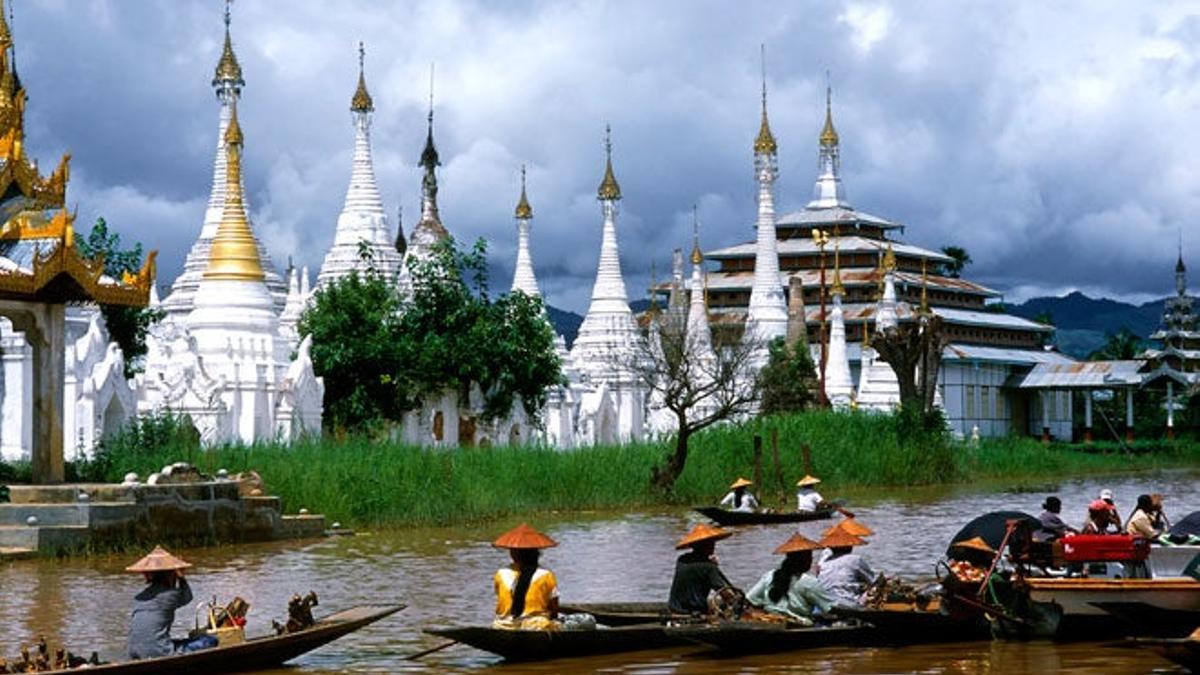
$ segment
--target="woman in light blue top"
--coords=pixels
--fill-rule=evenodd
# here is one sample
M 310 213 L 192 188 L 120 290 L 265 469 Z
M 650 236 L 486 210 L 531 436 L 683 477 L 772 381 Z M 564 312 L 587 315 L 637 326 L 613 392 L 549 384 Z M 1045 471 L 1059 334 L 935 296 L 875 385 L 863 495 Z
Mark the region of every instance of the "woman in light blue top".
M 818 544 L 796 533 L 774 552 L 786 556 L 778 568 L 767 572 L 757 581 L 747 594 L 747 600 L 757 607 L 767 612 L 784 616 L 793 621 L 811 626 L 813 617 L 828 612 L 837 601 L 811 572 L 813 551 L 821 548 Z

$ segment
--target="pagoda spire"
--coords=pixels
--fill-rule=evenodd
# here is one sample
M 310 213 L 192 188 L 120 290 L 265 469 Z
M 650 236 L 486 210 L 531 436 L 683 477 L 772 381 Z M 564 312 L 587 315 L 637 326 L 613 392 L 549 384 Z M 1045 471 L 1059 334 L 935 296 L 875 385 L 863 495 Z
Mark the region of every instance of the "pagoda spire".
M 235 104 L 225 136 L 227 170 L 226 179 L 226 194 L 222 217 L 212 242 L 208 267 L 203 276 L 204 280 L 263 281 L 265 277 L 259 259 L 258 247 L 247 216 L 243 199 L 241 160 L 243 137 L 237 117 Z
M 827 398 L 834 407 L 845 407 L 850 405 L 854 387 L 850 372 L 844 315 L 842 302 L 845 293 L 840 274 L 840 251 L 837 242 L 839 238 L 835 240 L 835 261 L 833 285 L 831 290 L 832 300 L 832 308 L 830 322 L 830 333 L 825 380 L 822 384 Z
M 233 107 L 240 98 L 241 89 L 245 84 L 241 67 L 233 47 L 231 36 L 231 11 L 230 0 L 226 0 L 224 15 L 224 45 L 211 82 L 221 106 L 219 117 L 218 142 L 214 160 L 212 185 L 201 239 L 211 239 L 223 210 L 226 184 L 226 154 L 224 143 Z
M 1182 233 L 1180 230 L 1179 238 L 1177 262 L 1175 268 L 1175 277 L 1177 294 L 1180 298 L 1186 296 L 1187 291 L 1186 268 L 1182 255 Z
M 687 321 L 687 349 L 696 351 L 700 359 L 716 359 L 713 351 L 711 330 L 708 319 L 706 289 L 706 275 L 703 266 L 704 257 L 699 244 L 699 225 L 696 206 L 693 206 L 693 220 L 694 240 L 691 258 L 692 266 L 691 293 Z
M 513 291 L 521 291 L 531 297 L 540 297 L 540 292 L 533 267 L 529 244 L 531 224 L 533 213 L 526 194 L 526 168 L 522 164 L 521 171 L 521 190 L 519 200 L 514 212 L 517 227 L 518 239 L 518 246 L 514 276 L 512 286 Z
M 424 169 L 424 174 L 422 186 L 422 219 L 439 220 L 437 201 L 437 193 L 438 189 L 436 173 L 436 168 L 441 165 L 439 156 L 433 138 L 434 100 L 434 68 L 431 63 L 430 78 L 429 109 L 427 116 L 427 138 L 418 166 Z
M 844 187 L 840 177 L 840 154 L 839 137 L 833 123 L 831 85 L 826 86 L 826 112 L 825 121 L 819 139 L 819 173 L 814 187 L 813 198 L 808 204 L 806 208 L 813 209 L 840 207 L 849 208 L 850 204 L 846 199 Z
M 762 114 L 759 133 L 754 144 L 754 163 L 755 177 L 758 184 L 758 206 L 755 265 L 747 316 L 747 336 L 761 342 L 763 360 L 765 361 L 767 344 L 777 338 L 787 337 L 787 307 L 781 283 L 777 239 L 775 223 L 774 183 L 778 177 L 777 146 L 769 128 L 767 113 L 767 95 L 764 48 L 762 87 Z
M 883 274 L 883 288 L 881 296 L 876 312 L 875 321 L 877 334 L 887 329 L 896 327 L 898 322 L 897 311 L 897 299 L 895 287 L 895 273 L 897 266 L 895 255 L 891 243 L 889 243 L 883 258 L 881 266 Z

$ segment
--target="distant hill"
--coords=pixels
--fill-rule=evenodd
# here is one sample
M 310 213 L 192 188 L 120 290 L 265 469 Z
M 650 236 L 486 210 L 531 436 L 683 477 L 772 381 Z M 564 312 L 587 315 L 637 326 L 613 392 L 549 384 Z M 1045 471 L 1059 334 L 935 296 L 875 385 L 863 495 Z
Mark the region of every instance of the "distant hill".
M 1163 299 L 1137 305 L 1105 298 L 1095 299 L 1077 291 L 1060 297 L 1037 297 L 1020 304 L 1006 306 L 1009 313 L 1032 320 L 1043 313 L 1049 313 L 1057 329 L 1056 342 L 1061 351 L 1077 358 L 1085 358 L 1104 344 L 1107 334 L 1116 333 L 1126 327 L 1144 340 L 1159 327 L 1163 309 Z M 583 319 L 580 314 L 547 306 L 549 314 L 556 331 L 563 335 L 569 346 L 573 343 Z M 649 303 L 643 298 L 630 303 L 632 310 L 636 313 L 646 310 Z
M 1033 319 L 1044 313 L 1049 313 L 1057 330 L 1056 340 L 1060 351 L 1082 359 L 1105 344 L 1107 334 L 1116 333 L 1125 328 L 1144 339 L 1154 332 L 1160 324 L 1164 304 L 1162 300 L 1136 305 L 1106 298 L 1095 299 L 1077 291 L 1060 297 L 1044 297 L 1032 298 L 1018 305 L 1010 305 L 1006 308 L 1012 314 L 1026 318 Z

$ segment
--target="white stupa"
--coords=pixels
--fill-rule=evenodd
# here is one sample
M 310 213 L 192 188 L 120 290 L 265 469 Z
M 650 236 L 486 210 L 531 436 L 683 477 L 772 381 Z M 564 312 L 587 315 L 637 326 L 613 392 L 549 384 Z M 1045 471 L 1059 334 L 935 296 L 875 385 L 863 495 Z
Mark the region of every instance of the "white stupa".
M 842 298 L 845 294 L 840 271 L 840 253 L 835 250 L 835 264 L 832 288 L 832 308 L 830 316 L 830 330 L 825 373 L 824 389 L 827 401 L 836 408 L 848 407 L 852 401 L 854 390 L 849 364 Z
M 762 112 L 760 129 L 754 143 L 754 157 L 755 177 L 758 184 L 758 215 L 756 223 L 756 251 L 753 283 L 747 311 L 747 335 L 757 341 L 761 362 L 766 362 L 768 344 L 774 339 L 786 337 L 788 316 L 781 281 L 775 222 L 774 183 L 778 176 L 777 145 L 769 126 L 766 104 L 766 88 L 764 79 L 762 98 Z

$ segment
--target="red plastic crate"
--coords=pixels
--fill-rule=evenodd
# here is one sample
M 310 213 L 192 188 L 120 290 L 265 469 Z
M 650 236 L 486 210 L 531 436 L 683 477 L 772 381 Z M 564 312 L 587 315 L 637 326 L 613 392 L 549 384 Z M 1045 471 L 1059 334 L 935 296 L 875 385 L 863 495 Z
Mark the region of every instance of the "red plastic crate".
M 1149 557 L 1150 546 L 1148 540 L 1130 535 L 1075 535 L 1061 539 L 1064 561 L 1074 563 L 1097 562 L 1128 562 L 1144 561 Z

